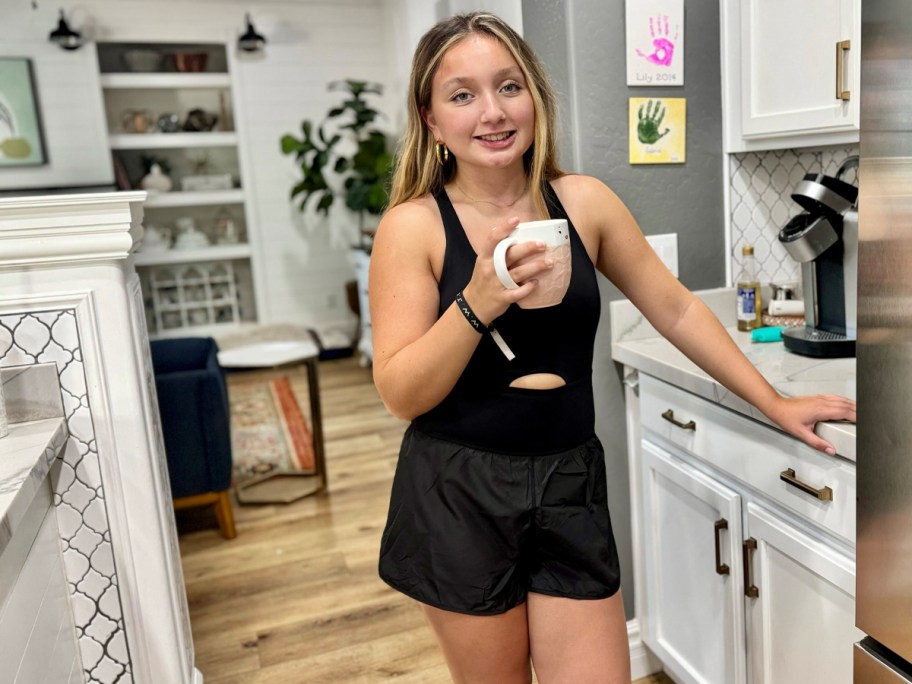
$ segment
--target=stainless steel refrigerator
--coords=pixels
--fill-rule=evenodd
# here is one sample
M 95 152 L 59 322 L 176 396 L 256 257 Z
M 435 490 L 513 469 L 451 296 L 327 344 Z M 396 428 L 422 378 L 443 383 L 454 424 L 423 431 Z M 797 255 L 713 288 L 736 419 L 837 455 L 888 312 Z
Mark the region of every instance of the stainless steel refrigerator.
M 861 132 L 859 178 L 859 206 L 857 387 L 858 413 L 857 475 L 858 479 L 856 625 L 869 636 L 855 647 L 855 684 L 887 684 L 912 683 L 912 37 L 912 3 L 907 0 L 862 0 Z

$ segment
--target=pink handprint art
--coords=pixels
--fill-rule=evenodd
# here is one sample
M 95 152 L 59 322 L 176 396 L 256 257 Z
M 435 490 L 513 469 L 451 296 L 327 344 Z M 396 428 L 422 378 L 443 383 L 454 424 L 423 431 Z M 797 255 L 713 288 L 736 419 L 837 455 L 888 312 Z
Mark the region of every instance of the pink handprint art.
M 642 50 L 636 49 L 637 55 L 656 65 L 666 67 L 671 66 L 675 49 L 675 43 L 678 39 L 679 31 L 677 25 L 673 39 L 668 38 L 670 34 L 668 16 L 659 14 L 654 18 L 649 18 L 650 35 L 652 36 L 653 52 L 647 55 Z

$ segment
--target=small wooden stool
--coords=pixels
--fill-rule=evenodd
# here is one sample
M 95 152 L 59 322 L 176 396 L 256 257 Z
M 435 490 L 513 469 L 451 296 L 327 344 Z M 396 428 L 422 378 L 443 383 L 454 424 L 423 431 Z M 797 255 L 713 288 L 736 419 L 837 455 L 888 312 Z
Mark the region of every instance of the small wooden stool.
M 288 503 L 316 493 L 327 488 L 327 481 L 318 372 L 319 348 L 313 341 L 300 340 L 284 342 L 259 342 L 218 352 L 218 360 L 223 369 L 252 370 L 275 369 L 303 364 L 307 368 L 315 467 L 314 473 L 290 470 L 275 470 L 242 483 L 235 487 L 239 503 Z

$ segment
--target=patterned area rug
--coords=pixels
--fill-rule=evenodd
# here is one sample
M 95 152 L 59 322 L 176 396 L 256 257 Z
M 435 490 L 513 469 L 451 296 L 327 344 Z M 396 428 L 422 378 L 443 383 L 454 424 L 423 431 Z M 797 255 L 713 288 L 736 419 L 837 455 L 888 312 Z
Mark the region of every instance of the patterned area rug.
M 231 408 L 231 421 L 233 460 L 233 484 L 236 485 L 248 479 L 279 469 L 307 472 L 314 469 L 313 438 L 287 376 L 277 378 L 256 380 L 232 379 L 229 383 L 229 401 Z

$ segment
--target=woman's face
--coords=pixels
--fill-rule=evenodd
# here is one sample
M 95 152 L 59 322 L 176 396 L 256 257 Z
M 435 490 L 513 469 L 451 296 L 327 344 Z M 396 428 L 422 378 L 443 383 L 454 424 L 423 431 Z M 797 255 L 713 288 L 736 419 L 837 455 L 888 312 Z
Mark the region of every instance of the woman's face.
M 522 72 L 508 50 L 498 40 L 475 33 L 461 41 L 445 54 L 433 79 L 430 107 L 424 112 L 425 120 L 436 140 L 445 143 L 460 165 L 474 165 L 489 168 L 503 168 L 522 163 L 522 156 L 534 141 L 534 105 Z

